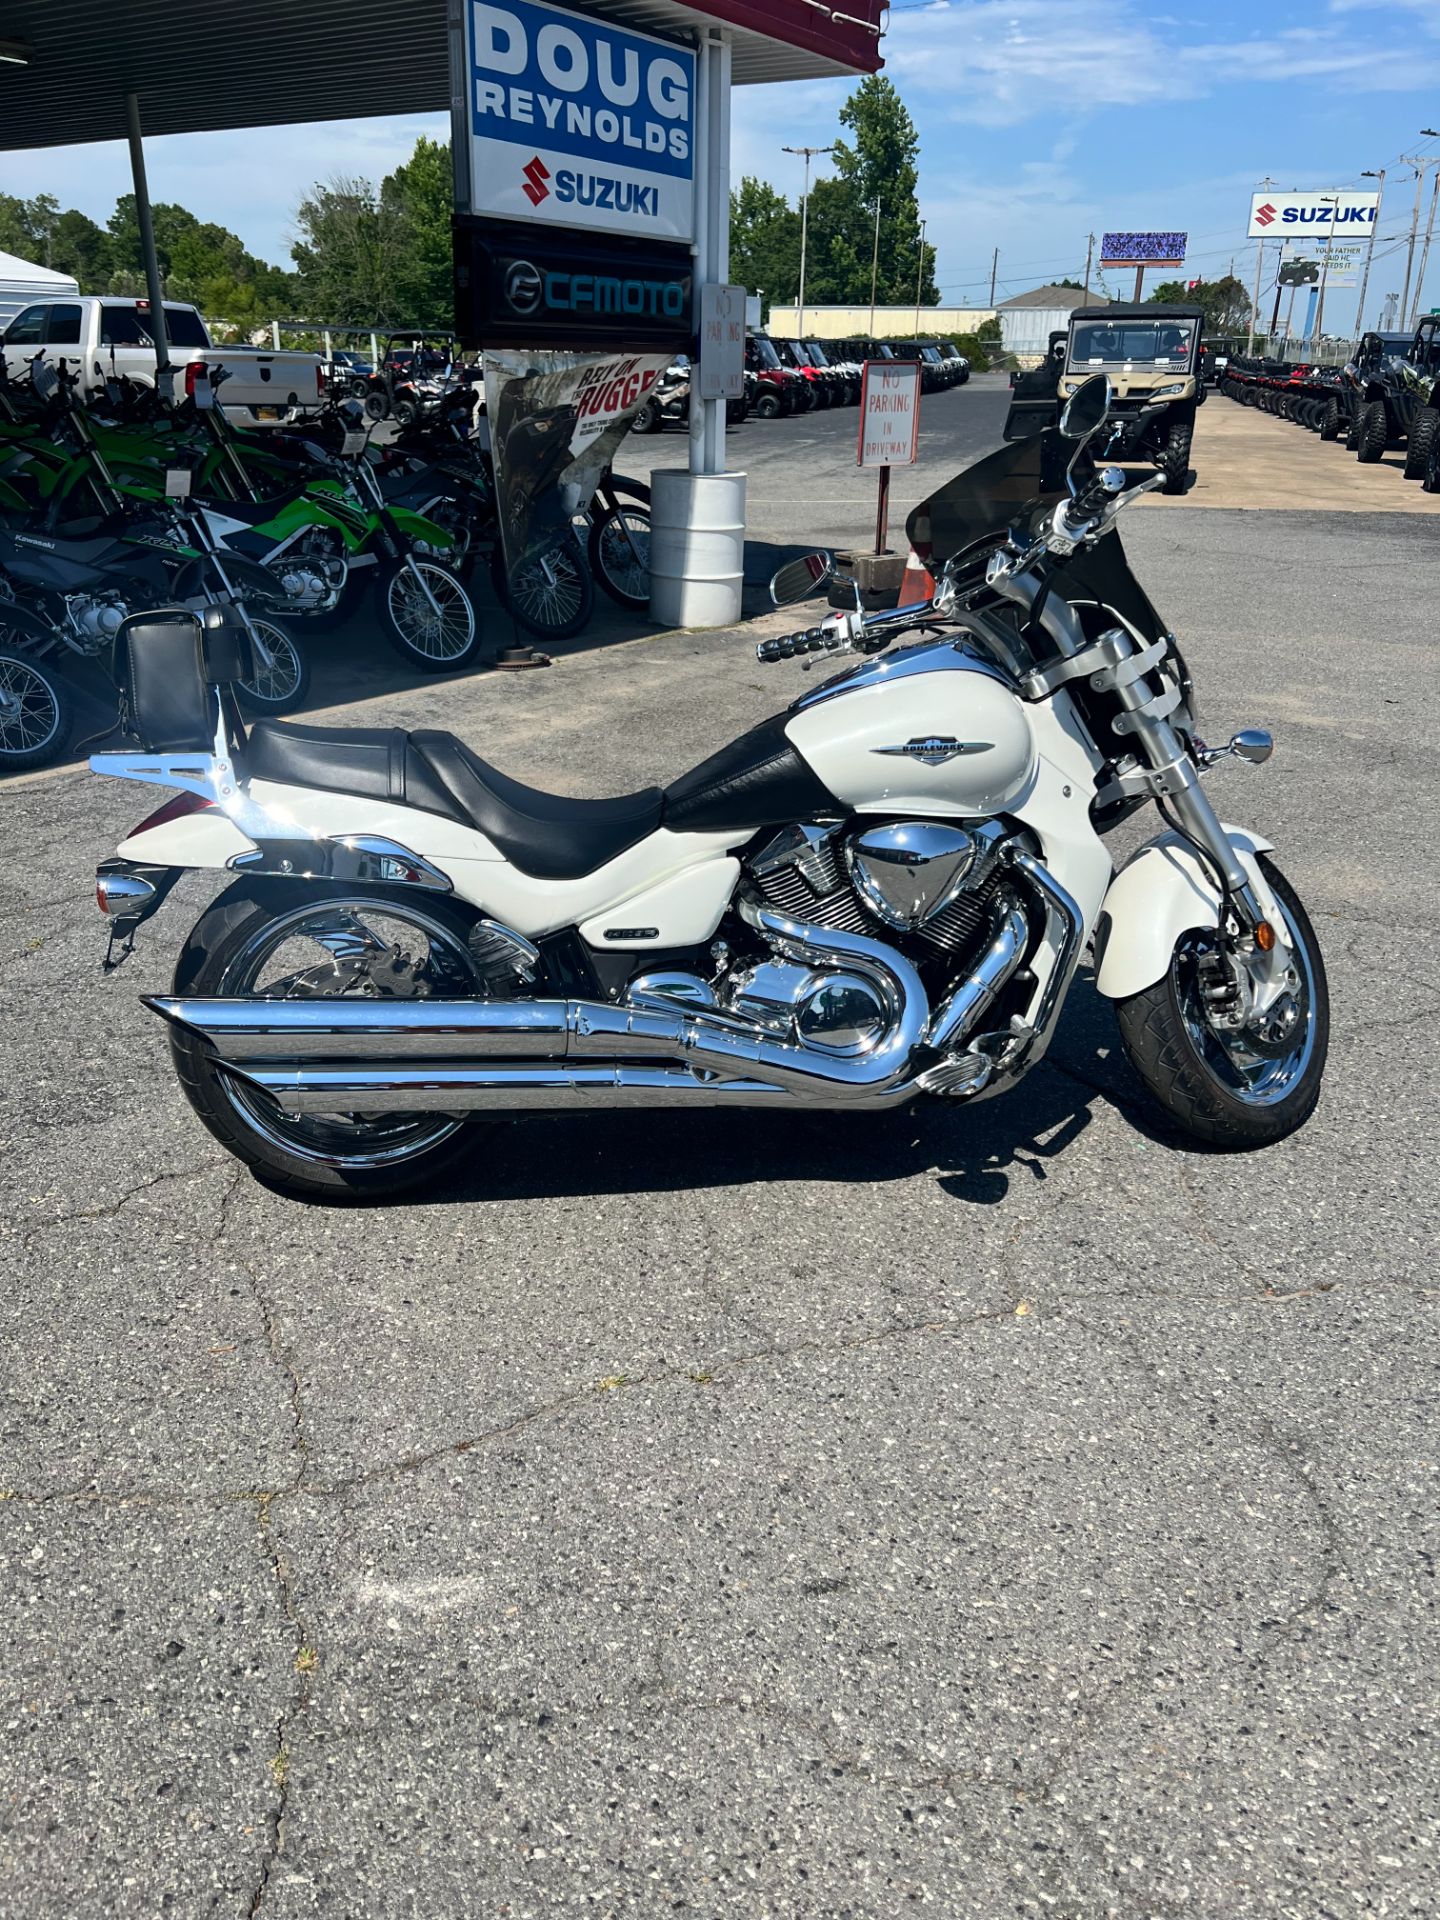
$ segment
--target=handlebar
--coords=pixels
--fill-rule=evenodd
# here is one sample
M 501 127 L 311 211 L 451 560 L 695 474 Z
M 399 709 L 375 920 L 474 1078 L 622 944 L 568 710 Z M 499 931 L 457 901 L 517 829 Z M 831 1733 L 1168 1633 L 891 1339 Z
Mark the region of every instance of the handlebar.
M 760 642 L 756 648 L 756 659 L 762 663 L 770 663 L 811 653 L 842 650 L 850 644 L 850 636 L 842 630 L 819 625 L 814 627 Z

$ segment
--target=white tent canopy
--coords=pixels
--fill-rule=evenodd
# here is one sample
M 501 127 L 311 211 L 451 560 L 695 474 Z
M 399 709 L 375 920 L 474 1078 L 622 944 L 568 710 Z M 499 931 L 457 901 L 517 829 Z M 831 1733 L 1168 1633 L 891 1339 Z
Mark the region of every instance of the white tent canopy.
M 37 301 L 79 295 L 78 282 L 73 278 L 0 250 L 0 328 L 5 327 L 22 308 Z

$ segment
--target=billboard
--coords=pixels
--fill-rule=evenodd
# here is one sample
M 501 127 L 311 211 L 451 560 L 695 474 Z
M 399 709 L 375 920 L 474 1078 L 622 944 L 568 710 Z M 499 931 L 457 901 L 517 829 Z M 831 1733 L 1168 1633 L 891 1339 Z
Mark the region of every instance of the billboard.
M 1278 277 L 1279 284 L 1285 286 L 1318 286 L 1323 275 L 1327 289 L 1340 290 L 1357 287 L 1367 244 L 1359 242 L 1322 241 L 1318 244 L 1299 240 L 1286 242 L 1283 247 Z
M 1297 193 L 1256 193 L 1252 196 L 1248 238 L 1305 238 L 1313 244 L 1333 230 L 1338 238 L 1367 238 L 1375 222 L 1379 193 L 1315 189 Z
M 696 59 L 691 49 L 535 0 L 468 0 L 463 9 L 471 213 L 515 220 L 670 240 L 692 238 Z
M 1145 232 L 1108 232 L 1102 235 L 1100 261 L 1101 267 L 1138 266 L 1179 267 L 1184 261 L 1187 237 L 1185 232 Z
M 687 246 L 671 243 L 647 246 L 636 240 L 540 230 L 534 224 L 506 223 L 457 214 L 453 221 L 456 327 L 465 345 L 550 344 L 569 347 L 687 349 L 693 336 L 693 258 Z

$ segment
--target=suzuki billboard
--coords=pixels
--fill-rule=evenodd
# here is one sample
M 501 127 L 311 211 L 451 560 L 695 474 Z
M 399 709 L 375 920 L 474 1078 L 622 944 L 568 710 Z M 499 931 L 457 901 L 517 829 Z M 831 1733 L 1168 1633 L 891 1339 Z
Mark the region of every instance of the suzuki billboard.
M 689 240 L 693 235 L 695 55 L 682 46 L 534 0 L 469 0 L 464 8 L 471 213 L 664 240 Z
M 1336 239 L 1367 239 L 1375 222 L 1379 193 L 1366 192 L 1316 190 L 1299 193 L 1256 193 L 1252 196 L 1249 238 L 1266 238 L 1322 240 L 1333 231 Z

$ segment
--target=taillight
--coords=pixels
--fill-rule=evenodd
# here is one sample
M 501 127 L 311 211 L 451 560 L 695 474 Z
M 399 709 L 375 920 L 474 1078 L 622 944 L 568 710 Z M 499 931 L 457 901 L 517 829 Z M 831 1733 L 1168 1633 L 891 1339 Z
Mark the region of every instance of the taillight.
M 205 361 L 193 361 L 187 364 L 185 375 L 185 390 L 187 398 L 193 398 L 196 384 L 201 375 L 207 374 L 208 370 Z
M 96 901 L 100 911 L 107 916 L 119 916 L 139 914 L 155 898 L 156 888 L 154 883 L 135 872 L 109 871 L 102 867 L 96 874 Z

